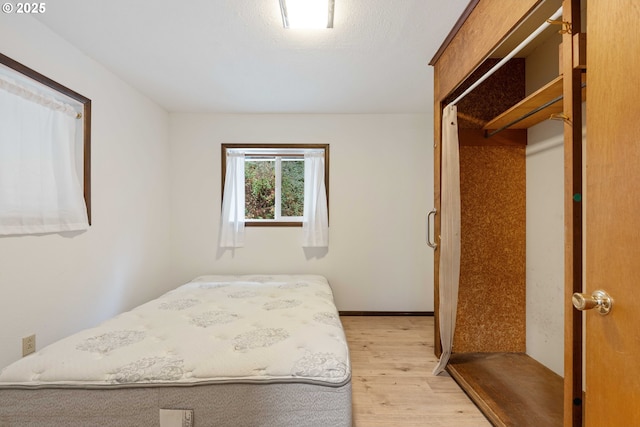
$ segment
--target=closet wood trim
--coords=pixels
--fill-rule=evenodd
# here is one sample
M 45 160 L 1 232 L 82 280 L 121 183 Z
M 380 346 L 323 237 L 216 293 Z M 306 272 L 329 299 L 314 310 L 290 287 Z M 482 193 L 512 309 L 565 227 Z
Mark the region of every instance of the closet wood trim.
M 574 200 L 574 195 L 583 193 L 582 108 L 581 85 L 582 77 L 581 70 L 574 68 L 573 59 L 575 47 L 572 34 L 566 33 L 562 35 L 562 45 L 563 91 L 565 95 L 563 102 L 563 113 L 568 120 L 564 123 L 564 187 L 565 255 L 564 262 L 565 279 L 564 359 L 564 415 L 563 426 L 568 427 L 582 426 L 584 407 L 582 378 L 583 380 L 583 319 L 582 312 L 573 309 L 571 302 L 573 292 L 582 292 L 583 280 L 583 208 L 582 203 Z M 581 33 L 581 0 L 563 0 L 563 21 L 569 21 L 574 32 Z
M 436 83 L 437 100 L 442 100 L 462 82 L 485 60 L 488 52 L 492 52 L 508 35 L 542 0 L 511 0 L 506 8 L 503 1 L 482 1 L 477 4 L 450 42 L 443 47 L 444 51 L 429 63 L 435 67 L 440 78 Z
M 469 16 L 480 0 L 471 0 L 461 15 L 452 28 L 442 44 L 428 65 L 433 65 L 436 63 L 447 48 L 455 36 Z
M 441 100 L 437 91 L 439 76 L 437 72 L 434 72 L 434 163 L 433 169 L 434 189 L 434 208 L 439 211 L 441 207 L 441 158 L 442 152 L 441 148 L 442 134 L 442 105 Z M 434 250 L 434 266 L 433 273 L 434 295 L 434 313 L 439 313 L 439 309 L 440 305 L 439 300 L 439 278 L 440 256 L 441 214 L 436 214 L 434 220 L 434 232 L 436 247 Z M 439 316 L 437 314 L 434 318 L 434 354 L 440 359 L 442 351 Z

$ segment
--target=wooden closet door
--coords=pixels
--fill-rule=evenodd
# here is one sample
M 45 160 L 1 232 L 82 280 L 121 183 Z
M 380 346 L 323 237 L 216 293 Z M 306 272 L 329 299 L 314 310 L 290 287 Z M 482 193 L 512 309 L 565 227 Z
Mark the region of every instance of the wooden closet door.
M 591 294 L 594 290 L 603 289 L 615 300 L 611 314 L 603 316 L 593 310 L 586 312 L 586 380 L 585 423 L 587 427 L 640 425 L 640 307 L 639 303 L 640 293 L 640 50 L 640 3 L 636 0 L 598 0 L 587 3 L 587 77 L 586 222 L 586 293 Z

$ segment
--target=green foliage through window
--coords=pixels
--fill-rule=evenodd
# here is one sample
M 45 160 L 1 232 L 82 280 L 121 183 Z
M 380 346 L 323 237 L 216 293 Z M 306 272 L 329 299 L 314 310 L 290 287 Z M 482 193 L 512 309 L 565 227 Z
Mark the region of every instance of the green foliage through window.
M 304 160 L 300 158 L 291 159 L 279 157 L 254 159 L 248 157 L 245 162 L 245 218 L 250 219 L 270 220 L 286 217 L 302 217 L 304 212 Z M 280 199 L 280 207 L 276 206 Z
M 304 160 L 300 160 L 290 161 L 286 160 L 282 162 L 282 187 L 281 204 L 282 210 L 281 215 L 287 217 L 303 216 L 304 210 Z
M 245 225 L 256 226 L 302 226 L 304 213 L 305 173 L 305 155 L 312 152 L 318 153 L 320 151 L 324 153 L 324 181 L 328 196 L 329 170 L 329 144 L 278 144 L 222 144 L 222 175 L 223 201 L 226 175 L 226 162 L 229 150 L 244 154 L 245 220 Z
M 276 185 L 275 178 L 275 161 L 253 161 L 247 160 L 245 163 L 245 217 L 248 219 L 275 219 L 275 189 Z

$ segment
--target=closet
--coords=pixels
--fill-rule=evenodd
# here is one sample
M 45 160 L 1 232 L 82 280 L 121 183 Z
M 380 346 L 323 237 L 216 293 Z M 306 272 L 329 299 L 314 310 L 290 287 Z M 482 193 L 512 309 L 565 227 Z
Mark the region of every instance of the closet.
M 582 105 L 586 95 L 585 35 L 581 30 L 581 0 L 476 0 L 471 2 L 430 64 L 434 67 L 435 214 L 434 235 L 440 237 L 441 228 L 442 138 L 442 109 L 454 102 L 457 108 L 460 174 L 461 225 L 460 275 L 453 347 L 447 370 L 495 426 L 580 426 L 582 422 L 582 314 L 565 305 L 574 292 L 582 292 Z M 527 164 L 528 130 L 551 118 L 555 124 L 561 153 L 560 176 L 553 187 L 559 192 L 559 210 L 563 213 L 554 250 L 559 252 L 553 264 L 560 265 L 557 296 L 531 305 L 530 262 L 527 258 L 528 241 L 535 240 L 537 231 L 527 227 L 535 210 L 528 209 Z M 447 285 L 439 283 L 441 247 L 435 246 L 435 272 L 436 356 L 442 353 L 440 330 L 440 287 Z M 537 339 L 532 331 L 535 321 L 544 323 L 540 330 L 560 338 L 560 345 L 538 350 L 526 347 Z M 529 43 L 484 81 L 483 76 L 540 27 L 547 26 Z M 553 60 L 546 64 L 533 63 L 534 51 L 553 48 Z M 535 357 L 556 351 L 557 373 Z M 547 323 L 544 303 L 557 306 L 555 322 Z M 539 83 L 535 73 L 526 73 L 534 66 L 550 76 Z M 527 316 L 527 307 L 531 313 L 540 310 L 537 320 Z M 543 24 L 554 14 L 558 15 L 550 25 Z

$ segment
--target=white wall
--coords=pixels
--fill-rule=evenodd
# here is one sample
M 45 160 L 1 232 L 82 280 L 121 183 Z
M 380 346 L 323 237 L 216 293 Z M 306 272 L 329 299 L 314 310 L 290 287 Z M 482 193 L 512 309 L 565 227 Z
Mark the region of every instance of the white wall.
M 158 295 L 173 286 L 170 276 L 169 231 L 170 224 L 168 114 L 30 16 L 0 14 L 0 52 L 92 99 L 92 179 L 93 224 L 87 232 L 14 237 L 0 237 L 0 368 L 21 356 L 21 338 L 36 332 L 38 348 L 81 329 L 95 325 L 104 319 Z
M 527 275 L 527 353 L 532 357 L 559 374 L 563 376 L 564 350 L 564 192 L 563 184 L 564 174 L 564 163 L 562 129 L 562 122 L 545 122 L 529 129 L 527 155 Z
M 561 376 L 564 370 L 564 186 L 563 122 L 559 121 L 546 121 L 528 129 L 528 144 L 526 158 L 526 189 L 527 193 L 526 222 L 527 243 L 526 278 L 527 285 L 526 308 L 526 321 L 527 327 L 526 348 L 529 355 Z M 531 93 L 558 75 L 558 35 L 537 48 L 527 59 L 526 67 L 527 93 Z
M 21 356 L 21 337 L 36 333 L 38 348 L 142 303 L 195 276 L 204 273 L 295 272 L 324 274 L 332 282 L 339 310 L 406 311 L 433 311 L 433 252 L 425 245 L 426 215 L 433 205 L 433 136 L 431 114 L 381 115 L 253 115 L 169 114 L 30 16 L 0 15 L 0 52 L 92 99 L 92 227 L 86 232 L 0 238 L 0 368 Z M 226 253 L 217 248 L 220 201 L 220 144 L 224 142 L 287 142 L 330 143 L 330 247 L 327 253 L 302 250 L 300 228 L 249 228 L 245 248 Z
M 170 129 L 173 204 L 172 249 L 176 283 L 207 273 L 315 273 L 325 275 L 332 285 L 339 310 L 403 311 L 433 311 L 433 253 L 425 244 L 426 214 L 433 206 L 433 137 L 431 116 L 427 114 L 405 115 L 250 115 L 172 114 Z M 247 228 L 245 247 L 230 252 L 217 249 L 221 196 L 220 143 L 330 143 L 330 246 L 326 254 L 302 250 L 300 228 Z

